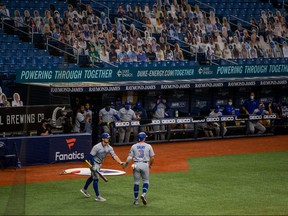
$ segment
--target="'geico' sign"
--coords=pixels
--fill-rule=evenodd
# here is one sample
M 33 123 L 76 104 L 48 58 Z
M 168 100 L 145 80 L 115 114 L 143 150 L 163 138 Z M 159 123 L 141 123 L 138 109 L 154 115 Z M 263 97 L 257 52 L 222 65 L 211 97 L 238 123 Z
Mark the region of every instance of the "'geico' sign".
M 161 120 L 155 119 L 151 121 L 153 122 L 150 124 L 157 124 L 155 125 L 161 124 Z
M 234 121 L 235 120 L 233 116 L 222 116 L 221 119 L 221 121 Z
M 140 122 L 138 121 L 132 121 L 131 124 L 131 126 L 140 126 Z
M 218 122 L 220 120 L 219 117 L 207 117 L 206 120 L 208 122 Z
M 130 122 L 115 122 L 115 126 L 118 127 L 123 127 L 130 126 Z
M 269 115 L 265 115 L 264 114 L 263 119 L 276 119 L 276 114 L 273 114 Z
M 162 119 L 162 124 L 175 124 L 176 122 L 176 120 L 174 119 Z
M 191 121 L 192 120 L 186 118 L 184 119 L 177 119 L 177 123 L 181 124 L 186 123 L 190 123 Z
M 260 115 L 250 115 L 249 118 L 251 120 L 261 120 L 262 118 L 262 116 Z
M 175 124 L 176 122 L 176 120 L 174 119 L 153 119 L 152 122 L 153 125 L 168 124 Z
M 117 127 L 121 127 L 134 126 L 140 126 L 140 122 L 138 121 L 132 121 L 130 122 L 115 122 L 115 126 Z

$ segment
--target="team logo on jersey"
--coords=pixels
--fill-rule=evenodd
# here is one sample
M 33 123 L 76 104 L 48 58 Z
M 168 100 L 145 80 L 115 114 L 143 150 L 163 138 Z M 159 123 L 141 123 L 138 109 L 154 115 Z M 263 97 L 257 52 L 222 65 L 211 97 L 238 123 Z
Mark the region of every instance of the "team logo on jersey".
M 71 149 L 74 145 L 76 141 L 76 138 L 69 138 L 71 139 L 66 139 L 67 147 L 68 145 L 69 150 L 71 150 Z

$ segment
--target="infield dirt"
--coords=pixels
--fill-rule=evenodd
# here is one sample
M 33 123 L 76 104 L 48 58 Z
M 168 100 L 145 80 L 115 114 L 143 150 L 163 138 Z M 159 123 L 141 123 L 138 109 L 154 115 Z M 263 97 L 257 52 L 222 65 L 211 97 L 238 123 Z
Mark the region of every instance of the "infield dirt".
M 288 151 L 288 136 L 267 136 L 265 137 L 252 137 L 233 139 L 210 140 L 200 141 L 164 143 L 160 144 L 152 144 L 155 152 L 155 162 L 151 170 L 151 173 L 162 172 L 172 172 L 185 171 L 189 169 L 187 161 L 188 158 L 210 156 L 217 156 L 233 154 L 243 154 L 263 152 Z M 60 175 L 64 169 L 88 167 L 85 162 L 69 162 L 65 163 L 50 164 L 31 166 L 26 166 L 20 169 L 9 168 L 0 170 L 0 186 L 16 184 L 25 184 L 37 182 L 46 182 L 50 181 L 83 178 L 87 178 L 86 176 L 74 175 L 75 174 Z M 121 160 L 125 160 L 129 151 L 131 146 L 113 146 L 114 150 Z M 115 169 L 123 169 L 111 157 L 107 157 L 104 162 L 102 168 Z M 133 169 L 127 168 L 125 170 L 127 174 L 131 174 Z M 22 175 L 22 179 L 18 177 Z

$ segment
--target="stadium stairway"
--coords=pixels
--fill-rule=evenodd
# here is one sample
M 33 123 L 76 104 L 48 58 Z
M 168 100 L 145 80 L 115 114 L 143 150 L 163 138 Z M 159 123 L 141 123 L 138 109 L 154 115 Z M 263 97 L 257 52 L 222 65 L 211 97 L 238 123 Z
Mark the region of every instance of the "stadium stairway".
M 48 51 L 46 50 L 35 48 L 31 42 L 24 42 L 19 39 L 18 35 L 12 35 L 4 33 L 1 29 L 0 36 L 0 72 L 2 75 L 6 73 L 9 78 L 9 74 L 14 74 L 19 70 L 24 69 L 22 68 L 29 69 L 41 69 L 62 68 L 66 68 L 77 67 L 77 65 L 73 64 L 66 63 L 63 56 L 54 56 L 50 55 Z

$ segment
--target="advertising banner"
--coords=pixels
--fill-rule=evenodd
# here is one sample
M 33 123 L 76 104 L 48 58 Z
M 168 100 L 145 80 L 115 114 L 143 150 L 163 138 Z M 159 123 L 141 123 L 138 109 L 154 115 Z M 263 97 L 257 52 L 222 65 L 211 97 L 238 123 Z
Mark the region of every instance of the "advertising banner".
M 51 136 L 49 148 L 49 163 L 56 162 L 60 162 L 76 160 L 82 160 L 87 159 L 91 149 L 92 139 L 90 134 L 70 134 L 68 135 L 63 135 Z
M 286 80 L 285 78 L 271 80 L 243 81 L 223 81 L 221 82 L 217 81 L 213 81 L 203 80 L 196 83 L 192 83 L 192 81 L 188 81 L 191 83 L 168 84 L 157 84 L 153 85 L 149 84 L 145 84 L 141 85 L 138 80 L 138 85 L 130 85 L 108 86 L 96 86 L 91 87 L 87 86 L 81 87 L 51 87 L 50 89 L 51 93 L 64 93 L 82 92 L 86 93 L 93 92 L 106 92 L 129 91 L 145 91 L 158 90 L 181 89 L 190 89 L 194 88 L 201 89 L 205 88 L 234 87 L 256 86 L 279 85 L 288 85 L 288 76 Z M 176 79 L 174 83 L 177 83 Z
M 0 107 L 0 131 L 3 132 L 31 131 L 36 130 L 40 123 L 42 119 L 49 119 L 52 127 L 60 127 L 62 123 L 58 121 L 63 117 L 60 110 L 71 110 L 70 105 L 50 105 L 46 106 L 35 106 L 13 107 Z
M 251 120 L 272 119 L 276 119 L 276 114 L 272 114 L 270 115 L 245 115 L 245 117 L 241 116 L 231 116 L 211 117 L 200 116 L 192 117 L 187 117 L 173 118 L 153 119 L 152 118 L 151 123 L 144 125 L 160 125 L 181 124 L 190 124 L 195 123 L 216 122 L 225 122 L 230 121 Z M 115 122 L 115 126 L 117 127 L 140 126 L 142 122 L 138 121 L 125 121 L 127 122 L 121 121 L 123 122 Z
M 92 145 L 92 141 L 91 134 L 85 133 L 76 133 L 74 134 L 64 134 L 45 136 L 37 136 L 15 137 L 4 138 L 0 139 L 2 141 L 6 144 L 9 154 L 15 154 L 16 150 L 22 165 L 26 165 L 45 164 L 51 163 L 73 161 L 77 160 L 84 161 L 88 156 L 90 152 Z
M 120 68 L 91 68 L 69 69 L 64 70 L 55 68 L 56 69 L 21 69 L 16 72 L 16 82 L 21 83 L 32 83 L 39 82 L 43 83 L 72 82 L 108 82 L 115 81 L 113 82 L 128 81 L 140 81 L 171 80 L 196 79 L 227 78 L 256 77 L 279 76 L 288 76 L 288 64 L 268 64 L 266 65 L 217 65 L 193 66 L 161 67 L 142 67 Z

